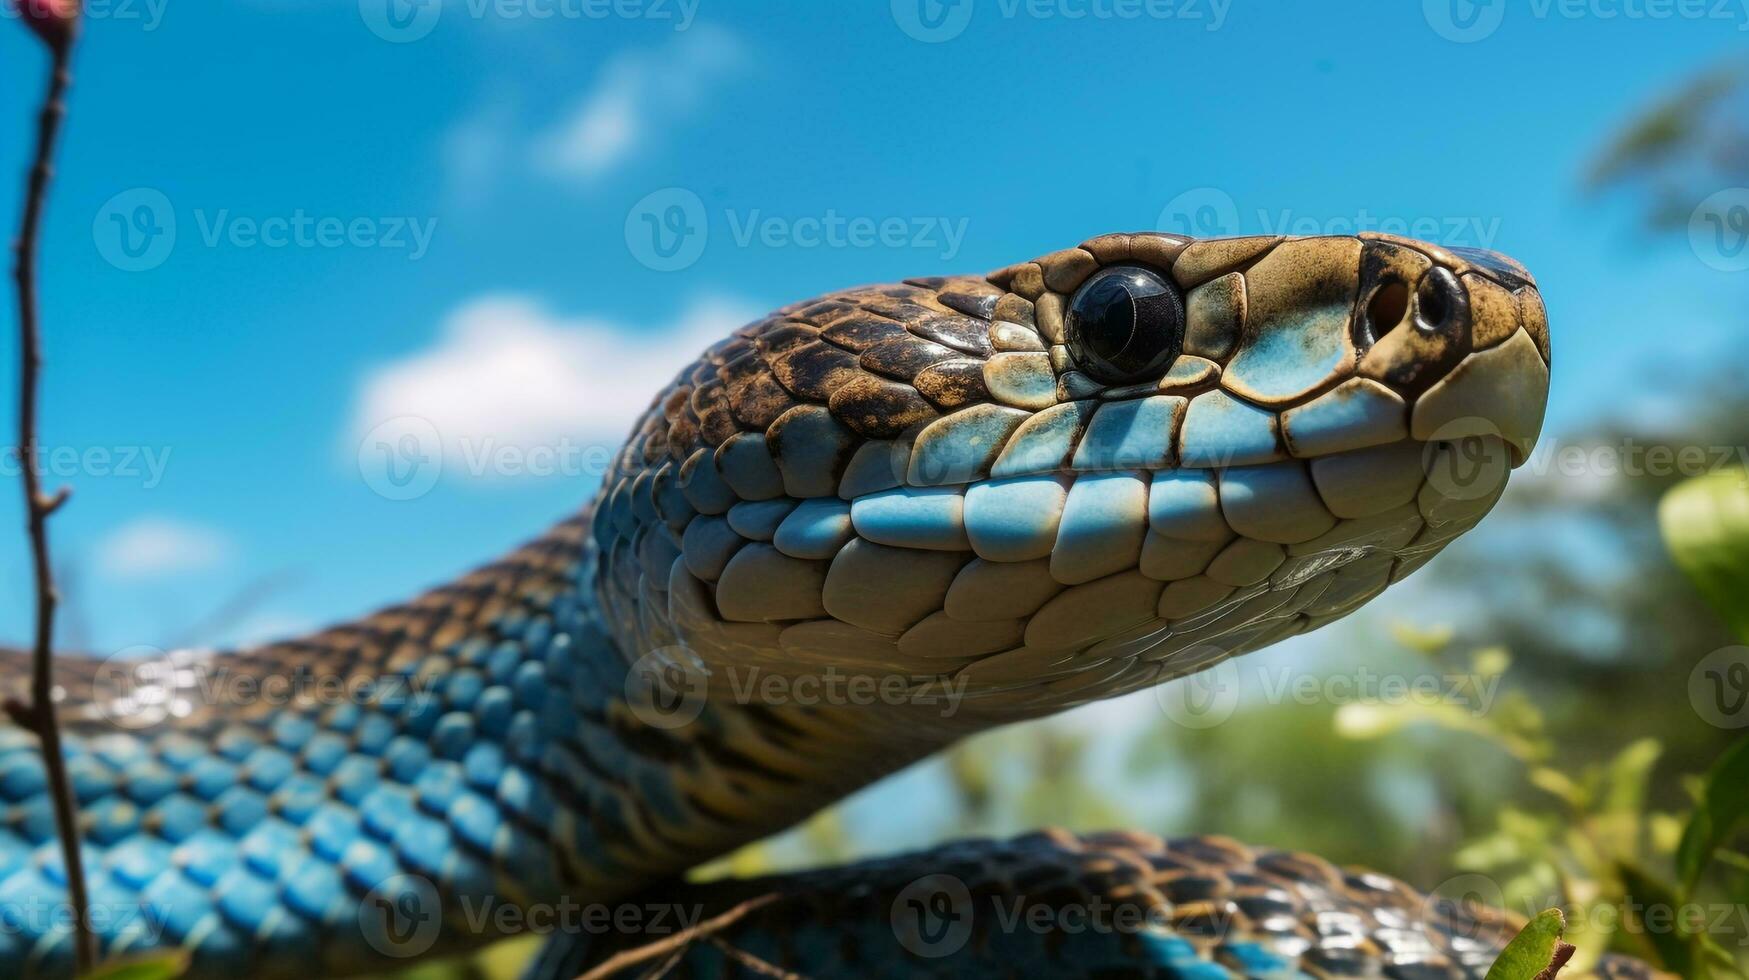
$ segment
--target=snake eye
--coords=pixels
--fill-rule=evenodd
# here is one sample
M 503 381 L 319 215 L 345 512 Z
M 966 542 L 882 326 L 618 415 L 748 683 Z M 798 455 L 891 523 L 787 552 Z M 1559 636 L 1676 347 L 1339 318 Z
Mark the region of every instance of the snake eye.
M 1130 383 L 1157 372 L 1179 355 L 1183 342 L 1186 316 L 1183 301 L 1174 285 L 1154 271 L 1136 266 L 1117 266 L 1102 270 L 1086 282 L 1073 297 L 1066 318 L 1067 348 L 1078 365 L 1094 377 L 1109 384 Z

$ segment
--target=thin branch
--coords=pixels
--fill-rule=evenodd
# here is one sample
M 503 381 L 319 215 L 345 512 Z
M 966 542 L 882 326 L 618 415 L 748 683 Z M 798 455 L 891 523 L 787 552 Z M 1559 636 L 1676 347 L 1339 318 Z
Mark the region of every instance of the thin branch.
M 777 980 L 808 980 L 803 975 L 785 970 L 769 962 L 730 944 L 718 937 L 712 936 L 709 941 L 725 955 L 739 963 L 750 972 Z
M 76 973 L 86 973 L 96 964 L 96 941 L 90 927 L 90 911 L 80 846 L 76 801 L 72 793 L 53 702 L 52 651 L 54 616 L 57 602 L 47 538 L 46 521 L 69 496 L 65 488 L 48 495 L 42 492 L 37 427 L 37 400 L 41 356 L 36 293 L 36 262 L 41 214 L 52 174 L 53 151 L 66 110 L 65 96 L 71 80 L 70 59 L 76 25 L 69 25 L 64 36 L 50 42 L 51 74 L 38 122 L 35 158 L 27 179 L 25 203 L 16 249 L 15 273 L 19 303 L 21 373 L 18 445 L 32 551 L 37 601 L 30 704 L 8 701 L 4 710 L 15 722 L 37 734 L 52 797 L 73 915 Z
M 631 967 L 673 954 L 682 953 L 694 942 L 703 938 L 710 938 L 749 914 L 774 901 L 779 897 L 775 892 L 747 900 L 714 917 L 659 941 L 619 952 L 575 980 L 605 980 Z

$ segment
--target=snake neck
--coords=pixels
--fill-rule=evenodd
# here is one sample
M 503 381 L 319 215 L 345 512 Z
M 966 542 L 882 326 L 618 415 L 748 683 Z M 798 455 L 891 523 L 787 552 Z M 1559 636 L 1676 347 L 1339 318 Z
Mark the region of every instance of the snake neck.
M 179 651 L 146 660 L 60 660 L 58 678 L 91 892 L 104 907 L 106 954 L 179 947 L 193 952 L 193 976 L 306 974 L 307 959 L 285 951 L 318 949 L 324 975 L 370 971 L 406 956 L 473 947 L 527 927 L 503 909 L 600 905 L 793 823 L 839 796 L 940 746 L 939 739 L 910 737 L 854 708 L 815 703 L 767 704 L 755 692 L 693 700 L 687 690 L 649 692 L 651 650 L 609 636 L 600 613 L 591 508 L 508 556 L 401 606 L 308 637 L 235 653 Z M 0 909 L 51 907 L 66 893 L 48 793 L 34 737 L 0 725 Z M 0 934 L 0 976 L 59 976 L 69 972 L 71 947 L 66 917 L 19 915 Z M 29 677 L 25 658 L 6 654 L 3 678 L 16 683 Z

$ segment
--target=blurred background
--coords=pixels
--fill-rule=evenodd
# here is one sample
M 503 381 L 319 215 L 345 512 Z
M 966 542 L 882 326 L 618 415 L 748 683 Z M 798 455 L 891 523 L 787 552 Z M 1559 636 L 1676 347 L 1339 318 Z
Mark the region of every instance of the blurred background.
M 1112 230 L 1316 234 L 1379 230 L 1513 254 L 1540 278 L 1555 334 L 1554 395 L 1544 442 L 1493 517 L 1414 579 L 1348 621 L 1184 683 L 973 740 L 701 874 L 790 868 L 1048 824 L 1222 834 L 1320 853 L 1525 911 L 1567 905 L 1587 956 L 1609 945 L 1671 960 L 1663 937 L 1618 926 L 1625 897 L 1682 885 L 1678 845 L 1713 764 L 1749 726 L 1749 650 L 1671 560 L 1655 511 L 1672 486 L 1749 462 L 1749 102 L 1749 3 L 1441 0 L 1342 10 L 1281 0 L 760 0 L 236 0 L 88 0 L 71 116 L 43 243 L 46 471 L 76 494 L 52 525 L 66 605 L 59 643 L 87 651 L 257 642 L 357 615 L 460 573 L 570 513 L 590 496 L 609 452 L 652 393 L 709 341 L 771 307 L 856 283 L 998 268 Z M 43 54 L 24 30 L 0 29 L 0 174 L 22 174 Z M 1715 944 L 1741 961 L 1749 920 L 1749 860 L 1724 849 L 1699 886 Z M 0 538 L 0 643 L 27 639 L 31 596 L 26 540 Z M 524 941 L 425 975 L 510 975 L 530 948 Z M 0 228 L 17 225 L 16 194 L 0 193 Z M 5 526 L 22 526 L 22 505 L 5 493 Z M 0 362 L 17 358 L 9 306 Z M 1726 615 L 1749 603 L 1725 588 Z

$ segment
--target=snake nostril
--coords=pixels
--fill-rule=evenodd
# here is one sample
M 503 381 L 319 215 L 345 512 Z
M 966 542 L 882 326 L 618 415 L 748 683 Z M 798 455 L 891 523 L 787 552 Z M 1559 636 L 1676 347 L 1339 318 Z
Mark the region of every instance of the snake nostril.
M 1440 267 L 1432 270 L 1424 277 L 1417 291 L 1416 302 L 1416 325 L 1425 333 L 1438 333 L 1446 327 L 1464 303 L 1462 287 L 1450 270 Z
M 1367 304 L 1361 327 L 1360 341 L 1362 346 L 1369 347 L 1388 334 L 1400 324 L 1407 313 L 1409 301 L 1408 287 L 1398 279 L 1386 279 L 1376 288 Z

